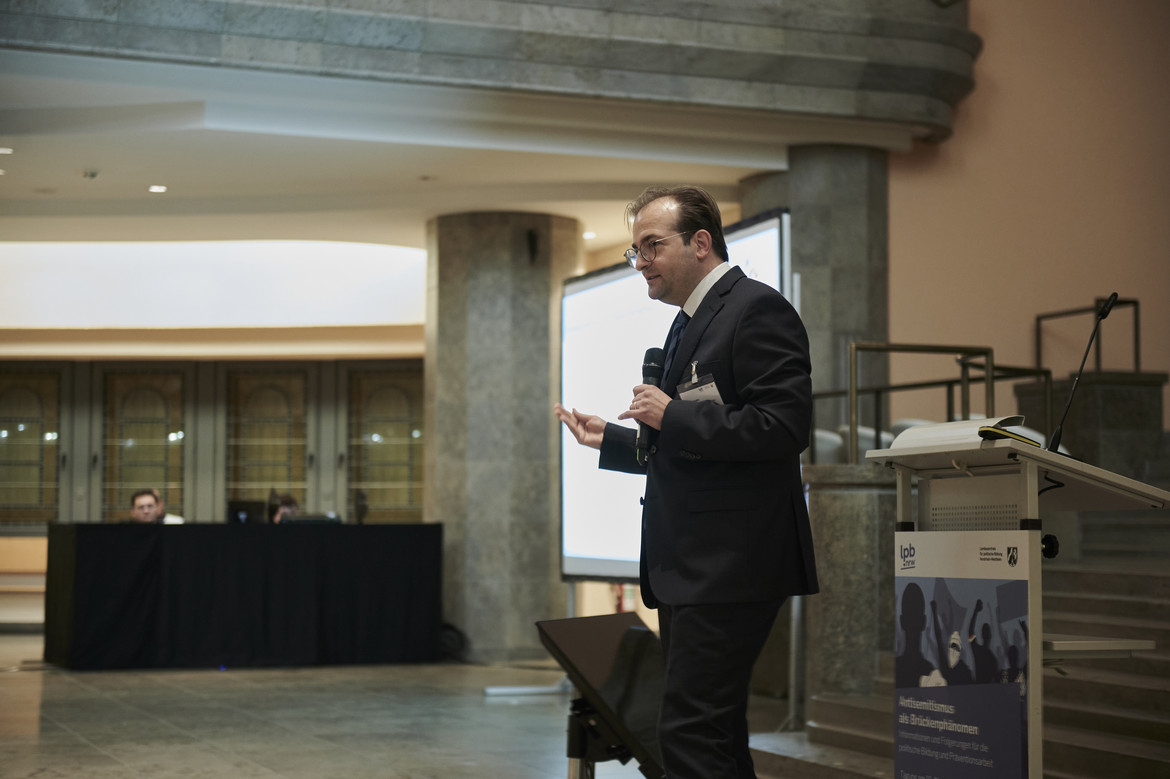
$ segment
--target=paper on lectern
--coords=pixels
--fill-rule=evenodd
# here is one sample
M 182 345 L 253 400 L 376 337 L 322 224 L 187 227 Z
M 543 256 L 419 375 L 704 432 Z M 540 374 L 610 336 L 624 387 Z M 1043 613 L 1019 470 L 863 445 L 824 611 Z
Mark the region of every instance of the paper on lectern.
M 1002 429 L 1022 425 L 1024 421 L 1023 415 L 1010 415 L 1005 417 L 962 420 L 950 422 L 915 426 L 907 429 L 897 436 L 891 445 L 891 449 L 917 448 L 931 446 L 975 443 L 980 439 L 979 430 L 985 427 L 992 427 Z

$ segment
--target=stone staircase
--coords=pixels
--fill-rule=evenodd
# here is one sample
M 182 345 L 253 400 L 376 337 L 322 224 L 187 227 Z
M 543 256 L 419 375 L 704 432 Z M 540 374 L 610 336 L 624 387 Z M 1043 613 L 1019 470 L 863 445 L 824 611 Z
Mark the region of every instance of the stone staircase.
M 1082 556 L 1088 560 L 1106 560 L 1112 558 L 1159 558 L 1165 560 L 1170 568 L 1170 509 L 1126 512 L 1094 512 L 1081 515 L 1079 521 Z
M 1112 553 L 1087 562 L 1071 564 L 1046 563 L 1044 570 L 1044 619 L 1046 632 L 1109 637 L 1149 638 L 1157 642 L 1155 651 L 1136 653 L 1132 658 L 1071 660 L 1044 671 L 1044 776 L 1050 779 L 1084 779 L 1124 777 L 1170 777 L 1170 556 L 1146 554 L 1134 559 Z M 888 775 L 893 775 L 894 733 L 893 653 L 882 653 L 872 696 L 819 695 L 808 700 L 806 732 L 809 743 L 888 760 Z M 854 776 L 875 776 L 872 771 Z
M 1060 777 L 1170 776 L 1170 556 L 1145 555 L 1135 559 L 1108 554 L 1080 564 L 1053 565 L 1044 569 L 1044 625 L 1049 632 L 1110 637 L 1148 638 L 1156 641 L 1155 651 L 1136 653 L 1130 658 L 1069 660 L 1057 669 L 1046 669 L 1044 678 L 1045 716 L 1045 776 Z

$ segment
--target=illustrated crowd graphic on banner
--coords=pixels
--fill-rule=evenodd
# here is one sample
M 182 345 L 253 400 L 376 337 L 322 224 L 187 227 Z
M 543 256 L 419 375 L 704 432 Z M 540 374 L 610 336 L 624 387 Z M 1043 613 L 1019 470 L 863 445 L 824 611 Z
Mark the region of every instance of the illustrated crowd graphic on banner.
M 1018 777 L 1027 776 L 1028 580 L 918 576 L 911 558 L 915 551 L 910 539 L 901 545 L 899 574 L 895 586 L 897 619 L 895 657 L 897 778 L 902 779 L 964 779 L 968 777 Z M 996 553 L 1004 564 L 1010 554 L 1019 552 L 1013 547 L 1000 547 Z M 979 554 L 992 554 L 987 546 Z M 914 541 L 925 541 L 921 533 Z

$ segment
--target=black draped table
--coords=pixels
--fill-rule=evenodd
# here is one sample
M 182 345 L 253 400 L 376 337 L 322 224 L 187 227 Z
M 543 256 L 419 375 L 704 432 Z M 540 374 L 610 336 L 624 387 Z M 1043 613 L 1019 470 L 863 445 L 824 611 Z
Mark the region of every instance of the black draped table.
M 242 667 L 424 662 L 438 660 L 441 623 L 442 527 L 437 524 L 391 525 L 66 525 L 50 525 L 46 595 L 44 660 L 70 669 Z

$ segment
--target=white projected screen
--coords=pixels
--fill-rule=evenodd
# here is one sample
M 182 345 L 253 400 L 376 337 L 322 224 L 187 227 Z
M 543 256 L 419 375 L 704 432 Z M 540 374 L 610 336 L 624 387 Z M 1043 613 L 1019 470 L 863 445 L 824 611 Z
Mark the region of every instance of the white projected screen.
M 628 407 L 634 386 L 641 382 L 641 367 L 646 349 L 662 346 L 677 308 L 648 298 L 643 277 L 624 264 L 566 281 L 562 305 L 562 405 L 614 421 Z M 645 476 L 598 469 L 598 451 L 580 445 L 562 427 L 561 443 L 562 493 L 562 573 L 565 578 L 632 581 L 638 580 L 641 506 Z M 726 233 L 731 264 L 741 266 L 746 274 L 790 295 L 789 270 L 781 247 L 787 244 L 787 213 L 738 229 L 732 225 Z M 634 429 L 632 421 L 620 422 Z

